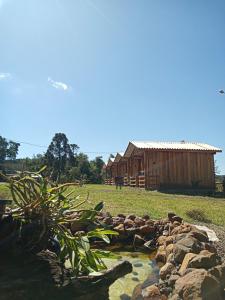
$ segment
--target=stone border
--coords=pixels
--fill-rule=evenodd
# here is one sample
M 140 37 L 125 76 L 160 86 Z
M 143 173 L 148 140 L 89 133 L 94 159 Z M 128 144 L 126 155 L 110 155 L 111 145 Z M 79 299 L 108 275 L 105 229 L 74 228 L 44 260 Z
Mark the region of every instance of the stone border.
M 220 300 L 225 299 L 224 288 L 225 290 L 225 265 L 218 254 L 214 243 L 210 241 L 206 232 L 198 229 L 195 225 L 184 223 L 182 219 L 173 213 L 168 213 L 168 219 L 153 221 L 148 215 L 141 218 L 134 215 L 130 215 L 126 216 L 122 214 L 115 217 L 103 214 L 99 217 L 102 222 L 106 224 L 119 233 L 118 237 L 113 239 L 112 242 L 129 243 L 138 248 L 143 247 L 147 247 L 151 249 L 157 249 L 155 259 L 161 266 L 159 274 L 160 278 L 158 283 L 148 286 L 143 286 L 138 293 L 134 289 L 132 300 L 167 300 L 165 299 L 180 300 L 200 299 L 209 300 Z
M 156 256 L 156 261 L 163 264 L 160 270 L 160 278 L 159 283 L 148 287 L 142 291 L 142 296 L 144 300 L 159 299 L 185 300 L 187 299 L 222 300 L 225 296 L 224 290 L 225 286 L 225 264 L 221 260 L 213 243 L 209 241 L 207 233 L 196 228 L 194 225 L 188 224 L 178 220 L 174 221 L 175 214 L 168 214 L 168 222 L 162 235 L 158 238 L 157 242 L 158 248 Z

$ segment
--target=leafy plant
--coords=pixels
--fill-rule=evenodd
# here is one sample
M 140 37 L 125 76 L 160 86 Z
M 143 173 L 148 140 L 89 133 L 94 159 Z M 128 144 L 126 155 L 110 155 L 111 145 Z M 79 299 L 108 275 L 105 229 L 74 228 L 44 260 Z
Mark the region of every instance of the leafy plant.
M 102 258 L 111 256 L 110 252 L 99 250 L 92 250 L 90 246 L 90 239 L 96 238 L 101 239 L 108 243 L 110 242 L 109 235 L 114 235 L 118 233 L 100 228 L 85 233 L 83 232 L 73 235 L 71 231 L 71 224 L 87 224 L 94 223 L 97 213 L 103 209 L 103 202 L 99 203 L 94 209 L 79 209 L 88 199 L 88 197 L 81 201 L 79 197 L 72 197 L 73 191 L 69 191 L 68 187 L 75 184 L 69 183 L 58 185 L 52 183 L 46 178 L 41 175 L 46 168 L 42 168 L 38 173 L 23 172 L 18 179 L 4 177 L 8 181 L 12 196 L 16 207 L 12 211 L 13 218 L 19 222 L 20 226 L 20 236 L 24 244 L 24 248 L 28 251 L 35 252 L 46 249 L 50 238 L 59 240 L 61 250 L 59 256 L 63 262 L 69 260 L 75 277 L 80 274 L 87 274 L 94 271 L 96 272 L 106 268 Z M 31 228 L 26 225 L 32 225 L 32 231 L 27 232 L 26 228 Z

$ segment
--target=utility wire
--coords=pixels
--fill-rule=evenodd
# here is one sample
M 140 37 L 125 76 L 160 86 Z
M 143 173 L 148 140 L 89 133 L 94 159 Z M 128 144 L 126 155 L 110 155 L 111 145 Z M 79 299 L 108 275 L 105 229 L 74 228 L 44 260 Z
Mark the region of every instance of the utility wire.
M 83 152 L 81 153 L 88 154 L 109 154 L 121 152 L 123 151 L 113 151 L 109 152 L 103 151 L 78 151 L 78 153 Z M 14 139 L 14 142 L 27 145 L 36 147 L 43 148 L 47 149 L 48 147 L 49 146 L 40 145 L 27 142 L 21 141 L 15 141 Z M 12 139 L 5 138 L 9 141 L 12 141 Z

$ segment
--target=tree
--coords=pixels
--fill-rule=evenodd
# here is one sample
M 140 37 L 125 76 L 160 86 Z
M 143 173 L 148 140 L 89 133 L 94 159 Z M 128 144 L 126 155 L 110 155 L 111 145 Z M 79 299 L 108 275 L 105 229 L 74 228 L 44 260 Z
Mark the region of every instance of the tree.
M 3 163 L 5 160 L 7 155 L 7 151 L 8 143 L 6 139 L 4 137 L 0 136 L 0 163 Z
M 99 156 L 90 162 L 91 170 L 91 174 L 90 181 L 94 183 L 102 183 L 103 177 L 103 171 L 104 161 L 103 161 L 101 156 Z
M 18 151 L 20 144 L 16 142 L 10 141 L 9 140 L 7 151 L 7 158 L 13 160 L 15 160 L 18 153 Z
M 64 133 L 56 133 L 52 140 L 52 141 L 49 146 L 45 155 L 46 162 L 48 167 L 50 167 L 52 171 L 52 178 L 55 180 L 60 181 L 61 175 L 65 170 L 67 164 L 72 164 L 73 160 L 74 162 L 74 157 L 73 152 L 66 136 Z

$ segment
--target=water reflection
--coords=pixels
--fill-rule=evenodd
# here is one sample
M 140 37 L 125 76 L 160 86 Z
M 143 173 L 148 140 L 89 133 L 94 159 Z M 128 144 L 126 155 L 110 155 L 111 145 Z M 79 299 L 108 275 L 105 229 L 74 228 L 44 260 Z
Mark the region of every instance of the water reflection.
M 135 287 L 140 284 L 146 282 L 151 282 L 153 283 L 157 281 L 156 275 L 157 271 L 154 262 L 149 255 L 141 252 L 116 251 L 114 253 L 120 257 L 117 261 L 114 259 L 106 259 L 104 260 L 106 264 L 109 268 L 113 266 L 118 262 L 123 260 L 127 260 L 131 262 L 133 266 L 133 272 L 121 278 L 116 281 L 110 286 L 109 293 L 109 300 L 127 300 L 131 299 L 132 294 Z

